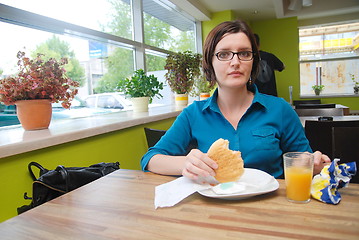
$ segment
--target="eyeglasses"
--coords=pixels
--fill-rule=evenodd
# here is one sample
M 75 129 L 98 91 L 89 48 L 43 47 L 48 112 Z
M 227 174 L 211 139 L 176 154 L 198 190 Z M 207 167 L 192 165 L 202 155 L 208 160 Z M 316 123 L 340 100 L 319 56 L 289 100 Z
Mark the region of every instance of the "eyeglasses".
M 245 61 L 249 61 L 253 59 L 253 57 L 254 53 L 250 51 L 242 51 L 238 52 L 226 51 L 219 51 L 221 52 L 217 52 L 215 55 L 219 61 L 229 61 L 233 59 L 234 55 L 237 55 L 239 59 L 240 60 Z

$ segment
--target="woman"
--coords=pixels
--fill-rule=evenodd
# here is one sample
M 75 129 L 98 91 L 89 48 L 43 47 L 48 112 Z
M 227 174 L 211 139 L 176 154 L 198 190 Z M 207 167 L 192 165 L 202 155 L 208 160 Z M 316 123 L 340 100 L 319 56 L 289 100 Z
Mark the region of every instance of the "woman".
M 215 81 L 218 86 L 212 97 L 204 101 L 196 101 L 182 111 L 171 127 L 156 145 L 145 154 L 141 161 L 142 169 L 161 174 L 170 175 L 182 175 L 195 180 L 200 177 L 215 176 L 214 170 L 218 167 L 214 161 L 205 154 L 213 142 L 220 138 L 229 140 L 231 150 L 241 151 L 245 167 L 263 170 L 277 178 L 283 176 L 282 156 L 284 152 L 298 151 L 303 152 L 312 151 L 305 136 L 303 128 L 297 115 L 290 105 L 282 99 L 259 93 L 254 83 L 257 73 L 259 58 L 258 51 L 253 34 L 245 22 L 238 20 L 221 23 L 210 32 L 204 44 L 203 65 L 203 70 L 208 81 Z M 315 161 L 314 174 L 318 173 L 331 159 L 317 151 L 314 155 Z M 186 148 L 193 142 L 197 143 L 198 149 L 193 149 L 186 155 Z

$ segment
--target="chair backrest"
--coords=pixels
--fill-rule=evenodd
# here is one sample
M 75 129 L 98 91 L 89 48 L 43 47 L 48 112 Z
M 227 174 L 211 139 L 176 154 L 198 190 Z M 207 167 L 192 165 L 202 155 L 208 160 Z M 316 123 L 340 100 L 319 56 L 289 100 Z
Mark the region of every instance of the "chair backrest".
M 153 129 L 149 128 L 144 128 L 145 133 L 147 141 L 148 147 L 149 148 L 154 146 L 166 132 L 166 130 Z
M 318 108 L 314 109 L 310 108 L 298 109 L 296 108 L 295 110 L 299 117 L 300 116 L 327 116 L 325 117 L 332 116 L 344 116 L 344 109 L 342 108 Z
M 332 146 L 333 144 L 332 153 L 333 158 L 341 158 L 339 163 L 356 162 L 358 168 L 359 166 L 359 127 L 332 127 Z M 359 173 L 353 177 L 351 181 L 355 183 L 359 183 Z
M 318 150 L 327 155 L 333 160 L 333 151 L 332 128 L 335 127 L 359 127 L 359 120 L 355 121 L 321 121 L 305 120 L 305 133 L 308 140 L 313 151 Z
M 145 133 L 147 141 L 148 147 L 149 148 L 154 146 L 161 138 L 166 132 L 166 130 L 153 129 L 149 128 L 144 128 Z M 199 148 L 197 142 L 190 142 L 190 143 L 186 151 L 186 155 L 193 149 Z

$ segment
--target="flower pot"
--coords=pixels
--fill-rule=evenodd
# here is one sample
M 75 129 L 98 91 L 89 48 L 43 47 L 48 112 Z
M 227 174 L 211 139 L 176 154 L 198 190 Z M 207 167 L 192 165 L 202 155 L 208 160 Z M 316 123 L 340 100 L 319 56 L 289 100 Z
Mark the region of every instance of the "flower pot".
M 133 111 L 136 112 L 148 112 L 149 97 L 139 97 L 135 98 L 131 98 L 132 103 L 133 107 Z
M 358 94 L 359 92 L 359 86 L 355 86 L 354 88 L 353 86 L 354 92 L 354 94 Z
M 208 93 L 200 93 L 200 100 L 204 100 L 209 98 L 210 96 L 210 94 Z
M 33 100 L 24 100 L 16 101 L 15 103 L 17 107 L 17 115 L 20 122 L 25 130 L 35 130 L 46 129 L 49 127 L 52 115 L 52 106 L 50 100 L 46 99 L 35 99 Z
M 181 109 L 185 108 L 188 104 L 188 94 L 177 94 L 176 92 L 175 97 L 175 101 L 176 109 Z
M 316 95 L 320 95 L 321 91 L 322 90 L 316 89 L 314 90 L 315 94 Z

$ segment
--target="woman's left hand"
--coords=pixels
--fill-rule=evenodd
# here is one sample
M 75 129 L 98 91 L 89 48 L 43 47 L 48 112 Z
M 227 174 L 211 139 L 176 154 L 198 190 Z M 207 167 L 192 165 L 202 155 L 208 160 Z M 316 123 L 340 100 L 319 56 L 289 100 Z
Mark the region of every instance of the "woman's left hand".
M 317 151 L 313 153 L 314 159 L 314 167 L 313 174 L 315 175 L 320 173 L 324 166 L 329 165 L 331 162 L 330 158 L 326 155 L 321 153 L 320 151 Z

